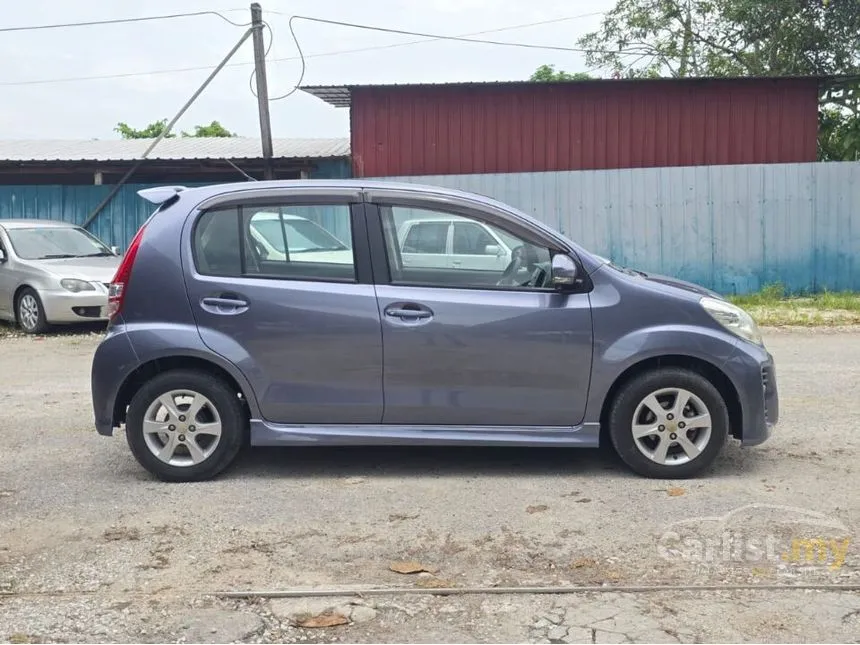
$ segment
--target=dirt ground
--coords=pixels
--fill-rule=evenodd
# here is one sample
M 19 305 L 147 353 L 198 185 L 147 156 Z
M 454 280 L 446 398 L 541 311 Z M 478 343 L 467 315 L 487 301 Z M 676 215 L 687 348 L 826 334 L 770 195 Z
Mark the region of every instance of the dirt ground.
M 645 480 L 629 474 L 608 451 L 374 448 L 249 450 L 229 472 L 212 483 L 169 485 L 152 480 L 131 458 L 122 433 L 107 439 L 94 433 L 89 393 L 89 367 L 99 334 L 63 334 L 42 339 L 0 337 L 0 640 L 8 642 L 589 642 L 860 642 L 860 593 L 852 591 L 671 589 L 620 593 L 609 587 L 774 584 L 860 585 L 860 481 L 858 477 L 860 390 L 860 331 L 770 331 L 765 339 L 776 359 L 783 415 L 774 437 L 762 447 L 743 449 L 731 443 L 711 473 L 702 479 L 677 482 Z M 224 600 L 213 592 L 252 589 L 391 587 L 498 587 L 594 584 L 606 591 L 566 594 L 392 595 L 313 599 Z M 402 574 L 389 569 L 397 561 L 413 561 L 430 572 Z M 320 614 L 339 625 L 319 628 L 296 626 Z

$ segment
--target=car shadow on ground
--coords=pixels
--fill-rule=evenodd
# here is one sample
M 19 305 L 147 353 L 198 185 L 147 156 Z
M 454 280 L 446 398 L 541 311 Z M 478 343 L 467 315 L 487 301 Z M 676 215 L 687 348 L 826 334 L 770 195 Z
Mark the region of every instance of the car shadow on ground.
M 611 450 L 606 448 L 590 449 L 561 448 L 397 446 L 357 446 L 353 447 L 307 447 L 247 448 L 223 478 L 261 478 L 300 477 L 304 478 L 357 477 L 392 477 L 528 475 L 563 476 L 608 473 L 615 475 L 627 474 L 625 467 Z
M 290 477 L 313 478 L 349 477 L 506 476 L 510 475 L 584 477 L 603 474 L 616 478 L 642 478 L 628 469 L 609 444 L 603 444 L 597 449 L 475 446 L 387 446 L 246 448 L 222 478 L 277 478 Z M 748 478 L 766 467 L 765 460 L 759 458 L 758 451 L 742 448 L 735 442 L 729 442 L 714 464 L 703 474 L 702 478 L 727 479 L 742 475 Z
M 613 479 L 645 479 L 634 473 L 622 462 L 609 444 L 595 449 L 474 446 L 441 446 L 245 447 L 233 464 L 217 477 L 218 481 L 247 480 L 362 478 L 480 477 L 523 476 L 585 478 L 601 475 Z M 772 459 L 762 458 L 760 449 L 749 450 L 731 442 L 712 467 L 697 479 L 725 480 L 766 474 Z M 156 480 L 136 464 L 124 446 L 116 448 L 124 453 L 123 466 L 119 472 L 112 470 L 111 479 L 119 476 L 141 481 Z

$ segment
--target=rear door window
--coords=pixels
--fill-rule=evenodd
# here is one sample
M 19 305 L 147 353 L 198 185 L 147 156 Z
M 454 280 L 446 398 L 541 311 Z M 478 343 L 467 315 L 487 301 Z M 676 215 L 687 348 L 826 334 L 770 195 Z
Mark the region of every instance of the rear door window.
M 352 246 L 352 232 L 350 208 L 349 204 L 315 205 L 291 205 L 281 206 L 245 206 L 205 212 L 200 218 L 194 232 L 194 256 L 198 271 L 206 275 L 270 277 L 294 279 L 355 280 L 355 264 Z

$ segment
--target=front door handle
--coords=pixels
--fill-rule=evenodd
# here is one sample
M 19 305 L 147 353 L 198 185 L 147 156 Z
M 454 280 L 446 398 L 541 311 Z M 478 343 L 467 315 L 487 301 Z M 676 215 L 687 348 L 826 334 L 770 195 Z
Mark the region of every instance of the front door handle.
M 415 303 L 404 303 L 393 303 L 385 308 L 384 312 L 387 317 L 398 319 L 404 322 L 415 322 L 421 320 L 428 320 L 433 317 L 433 312 L 428 308 Z
M 415 310 L 399 308 L 390 308 L 385 311 L 387 316 L 400 318 L 421 319 L 429 318 L 433 315 L 431 312 L 422 310 Z

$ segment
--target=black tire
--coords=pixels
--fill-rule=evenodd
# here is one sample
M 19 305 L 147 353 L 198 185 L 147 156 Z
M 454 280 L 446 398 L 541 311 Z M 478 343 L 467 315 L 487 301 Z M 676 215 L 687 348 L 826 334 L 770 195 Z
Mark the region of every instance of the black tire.
M 720 453 L 729 435 L 729 418 L 727 406 L 720 392 L 707 378 L 696 372 L 679 368 L 660 368 L 638 375 L 623 385 L 614 399 L 608 418 L 608 428 L 610 437 L 618 455 L 629 468 L 640 475 L 651 478 L 674 479 L 695 477 L 709 467 Z M 649 458 L 637 447 L 632 428 L 637 407 L 648 395 L 666 388 L 682 388 L 692 393 L 704 403 L 711 417 L 711 437 L 698 455 L 685 463 L 675 464 L 661 464 Z
M 248 420 L 241 402 L 236 393 L 220 379 L 206 372 L 186 370 L 172 370 L 158 375 L 146 383 L 136 392 L 129 405 L 126 422 L 126 438 L 132 453 L 141 466 L 162 481 L 179 482 L 201 481 L 213 478 L 229 466 L 235 459 L 245 440 Z M 191 390 L 205 396 L 215 407 L 221 420 L 221 438 L 213 452 L 200 463 L 184 466 L 171 465 L 160 459 L 147 446 L 144 435 L 143 426 L 147 409 L 159 396 L 174 390 Z
M 15 312 L 17 321 L 22 330 L 26 333 L 31 334 L 44 334 L 50 327 L 45 315 L 44 307 L 38 294 L 33 288 L 26 287 L 19 293 L 15 303 Z M 37 315 L 35 324 L 31 327 L 25 325 L 21 309 L 23 303 L 26 298 L 32 298 L 37 310 Z

